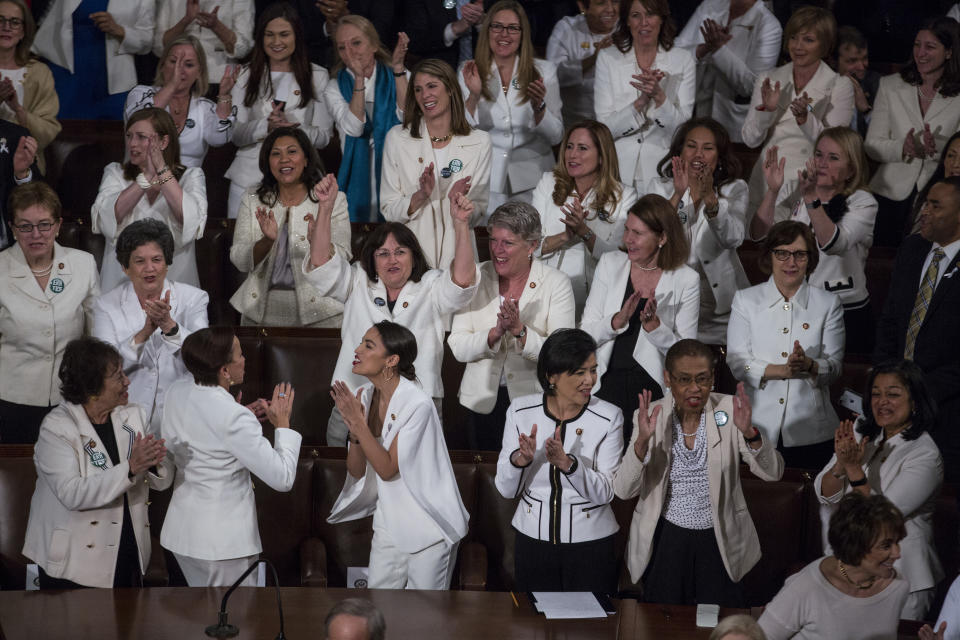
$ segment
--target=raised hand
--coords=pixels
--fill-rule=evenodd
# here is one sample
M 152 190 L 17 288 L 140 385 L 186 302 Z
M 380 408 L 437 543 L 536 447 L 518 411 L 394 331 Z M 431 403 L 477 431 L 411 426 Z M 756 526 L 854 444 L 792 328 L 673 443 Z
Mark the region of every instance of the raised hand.
M 162 463 L 166 455 L 165 441 L 162 439 L 155 439 L 153 435 L 145 435 L 137 432 L 128 458 L 129 472 L 135 476 L 147 470 L 151 467 Z
M 943 621 L 935 633 L 929 624 L 922 625 L 918 633 L 919 640 L 944 640 L 947 626 L 947 622 Z
M 923 143 L 923 150 L 926 156 L 931 158 L 935 157 L 937 152 L 936 147 L 936 141 L 931 131 L 929 123 L 925 123 L 923 130 L 921 133 L 921 139 Z
M 703 166 L 698 169 L 694 169 L 693 179 L 690 180 L 695 201 L 704 203 L 712 207 L 716 205 L 717 201 L 717 195 L 714 189 L 714 179 L 713 172 L 709 171 Z
M 813 361 L 805 355 L 805 352 L 798 340 L 795 340 L 794 348 L 787 360 L 787 366 L 790 371 L 792 377 L 796 378 L 805 376 L 810 373 L 811 368 Z
M 546 87 L 541 77 L 527 84 L 527 95 L 529 99 L 529 103 L 535 114 L 541 113 L 540 105 L 544 104 L 546 93 Z
M 649 333 L 657 329 L 661 325 L 660 320 L 657 314 L 657 302 L 655 296 L 655 291 L 652 291 L 647 299 L 646 304 L 641 315 L 641 324 L 644 330 Z
M 401 73 L 405 69 L 404 63 L 409 43 L 409 38 L 405 32 L 398 32 L 398 40 L 392 53 L 391 64 L 395 73 Z
M 649 441 L 655 432 L 657 420 L 661 410 L 661 404 L 654 407 L 651 413 L 650 406 L 652 403 L 652 395 L 650 390 L 645 389 L 638 395 L 639 405 L 636 413 L 635 428 L 637 435 L 634 445 L 634 452 L 638 459 L 642 460 L 645 458 Z
M 781 92 L 781 85 L 779 81 L 772 85 L 769 77 L 766 77 L 761 85 L 761 104 L 757 106 L 757 110 L 774 112 L 778 109 Z
M 262 422 L 267 419 L 267 412 L 269 408 L 269 402 L 265 399 L 259 398 L 251 403 L 244 405 L 247 409 L 251 411 L 258 420 L 258 421 Z M 238 403 L 242 404 L 240 400 L 242 396 L 242 391 L 239 391 L 237 397 Z
M 357 439 L 364 431 L 369 432 L 362 402 L 362 390 L 358 389 L 356 395 L 352 394 L 346 384 L 341 381 L 335 381 L 331 390 L 331 395 L 351 434 Z
M 915 139 L 915 129 L 911 128 L 906 135 L 903 145 L 902 154 L 905 160 L 917 158 L 921 159 L 925 157 L 922 148 L 918 150 Z
M 561 207 L 561 211 L 564 215 L 562 221 L 569 233 L 578 238 L 585 234 L 589 229 L 585 222 L 585 213 L 582 208 L 580 199 L 576 197 L 570 203 L 566 203 Z
M 214 29 L 219 21 L 218 17 L 219 5 L 218 5 L 210 12 L 199 11 L 196 20 L 200 26 L 210 29 Z
M 794 99 L 790 105 L 791 112 L 794 116 L 797 123 L 800 127 L 804 125 L 810 112 L 810 106 L 813 101 L 805 91 L 803 94 Z
M 481 0 L 474 0 L 461 6 L 461 11 L 462 19 L 468 24 L 472 26 L 477 24 L 482 20 L 484 12 L 483 8 L 483 4 Z
M 13 161 L 13 165 L 14 175 L 21 179 L 25 178 L 35 159 L 38 147 L 36 139 L 30 136 L 22 136 L 20 139 L 14 152 Z
M 331 213 L 337 197 L 338 191 L 338 183 L 334 174 L 328 173 L 315 184 L 312 191 L 313 198 L 318 202 L 318 214 L 322 212 L 327 214 Z
M 519 315 L 519 308 L 518 301 L 510 298 L 505 298 L 498 313 L 498 317 L 502 318 L 502 325 L 505 331 L 510 333 L 515 336 L 521 332 L 523 328 L 523 324 L 520 320 Z
M 815 158 L 810 158 L 805 162 L 805 167 L 797 171 L 798 179 L 798 188 L 805 200 L 809 200 L 816 197 L 817 175 L 817 168 Z
M 635 313 L 641 298 L 641 292 L 635 290 L 624 302 L 620 311 L 615 314 L 611 321 L 611 327 L 618 331 L 626 326 Z
M 272 210 L 268 210 L 263 207 L 257 207 L 255 214 L 257 221 L 264 236 L 273 241 L 276 241 L 278 234 L 278 224 Z
M 847 468 L 861 467 L 863 461 L 865 448 L 871 438 L 864 436 L 858 444 L 854 434 L 854 422 L 850 420 L 843 420 L 835 431 L 834 443 L 837 460 L 838 465 Z
M 778 158 L 778 146 L 772 146 L 767 151 L 765 155 L 763 169 L 764 178 L 769 191 L 779 193 L 784 181 L 785 175 L 785 168 L 786 158 Z
M 564 450 L 560 427 L 558 425 L 553 435 L 546 440 L 544 447 L 547 461 L 551 464 L 561 469 L 561 471 L 568 471 L 573 462 Z
M 419 178 L 419 188 L 411 197 L 410 203 L 408 207 L 408 214 L 412 214 L 420 209 L 429 202 L 436 183 L 436 176 L 433 161 L 424 168 Z
M 199 0 L 186 0 L 185 12 L 184 17 L 188 21 L 188 25 L 196 19 L 200 12 L 199 4 Z
M 151 322 L 165 332 L 170 331 L 176 324 L 171 315 L 172 308 L 170 304 L 170 298 L 171 292 L 168 288 L 163 298 L 144 300 L 143 305 L 144 311 Z
M 451 200 L 451 214 L 455 223 L 459 223 L 469 225 L 470 221 L 475 209 L 474 203 L 466 197 L 465 193 L 458 193 L 455 200 Z
M 236 82 L 239 71 L 239 65 L 229 64 L 225 66 L 224 73 L 221 79 L 219 89 L 219 96 L 225 96 L 229 95 Z
M 272 399 L 269 403 L 267 410 L 267 418 L 274 427 L 279 428 L 289 428 L 289 419 L 292 411 L 294 396 L 294 389 L 289 383 L 281 382 L 275 386 Z
M 515 462 L 521 466 L 525 466 L 531 463 L 535 455 L 537 446 L 536 438 L 537 432 L 537 425 L 533 424 L 529 435 L 522 433 L 519 434 L 518 450 Z
M 448 198 L 451 203 L 454 203 L 458 196 L 462 195 L 466 196 L 471 186 L 472 180 L 472 176 L 465 176 L 454 183 L 450 188 L 448 192 Z
M 864 113 L 870 110 L 871 107 L 860 82 L 851 74 L 847 72 L 846 76 L 850 81 L 854 89 L 855 106 L 860 113 Z
M 689 187 L 689 178 L 687 168 L 687 164 L 685 160 L 679 156 L 672 156 L 671 163 L 674 191 L 681 199 Z
M 482 91 L 482 84 L 476 64 L 474 60 L 469 60 L 464 65 L 462 70 L 464 81 L 470 94 L 479 97 Z
M 16 90 L 11 79 L 8 77 L 4 77 L 0 82 L 0 102 L 7 102 L 12 110 L 16 111 L 19 106 Z
M 752 421 L 752 408 L 749 398 L 746 393 L 744 383 L 739 381 L 736 389 L 736 393 L 733 399 L 733 404 L 734 408 L 733 415 L 734 424 L 740 430 L 742 434 L 748 437 L 754 436 Z

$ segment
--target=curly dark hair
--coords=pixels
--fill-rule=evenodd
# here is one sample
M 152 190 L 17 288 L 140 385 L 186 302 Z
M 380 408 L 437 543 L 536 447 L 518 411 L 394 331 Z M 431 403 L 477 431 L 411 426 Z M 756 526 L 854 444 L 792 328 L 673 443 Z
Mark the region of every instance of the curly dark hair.
M 324 166 L 315 147 L 306 134 L 299 127 L 282 127 L 273 130 L 264 140 L 260 148 L 259 165 L 262 175 L 262 179 L 257 188 L 256 193 L 261 202 L 270 207 L 274 206 L 279 198 L 279 185 L 270 168 L 270 156 L 274 145 L 280 137 L 291 137 L 295 139 L 306 157 L 307 163 L 301 176 L 301 183 L 306 186 L 308 196 L 312 201 L 316 201 L 312 192 L 313 188 L 323 177 L 325 173 Z
M 922 24 L 918 31 L 930 31 L 951 55 L 945 60 L 943 73 L 938 81 L 937 89 L 945 97 L 952 97 L 960 94 L 960 26 L 957 21 L 949 17 L 941 16 L 929 20 Z M 910 61 L 900 70 L 900 75 L 904 82 L 914 85 L 921 85 L 922 79 L 917 67 L 915 59 L 911 56 Z
M 131 254 L 139 247 L 152 242 L 157 244 L 162 250 L 167 266 L 172 264 L 175 245 L 173 236 L 168 226 L 163 222 L 157 219 L 147 218 L 132 223 L 123 230 L 118 237 L 116 247 L 116 253 L 117 259 L 124 268 L 129 268 Z
M 410 280 L 418 283 L 425 273 L 431 269 L 415 234 L 404 224 L 396 222 L 387 222 L 376 225 L 374 230 L 366 239 L 361 249 L 359 260 L 370 280 L 375 282 L 378 278 L 375 254 L 377 250 L 381 248 L 386 241 L 388 236 L 392 234 L 399 245 L 408 249 L 412 252 L 414 262 Z
M 914 440 L 934 426 L 937 414 L 936 403 L 927 388 L 922 370 L 913 361 L 904 359 L 894 359 L 882 362 L 870 370 L 864 389 L 863 418 L 858 424 L 857 430 L 861 435 L 870 437 L 873 442 L 880 436 L 882 429 L 876 422 L 870 401 L 873 386 L 877 377 L 882 374 L 895 375 L 907 389 L 913 408 L 909 426 L 901 434 L 904 440 Z
M 71 403 L 81 405 L 102 392 L 105 380 L 117 369 L 122 368 L 122 357 L 112 345 L 93 337 L 82 337 L 69 342 L 66 346 L 58 373 L 61 383 L 60 388 L 63 399 Z
M 674 134 L 669 151 L 657 165 L 657 171 L 660 176 L 673 179 L 672 158 L 681 155 L 687 137 L 693 129 L 701 127 L 710 131 L 714 135 L 717 158 L 717 164 L 713 174 L 714 186 L 717 190 L 739 178 L 742 166 L 734 153 L 729 134 L 723 125 L 711 117 L 697 117 L 687 121 L 677 128 Z

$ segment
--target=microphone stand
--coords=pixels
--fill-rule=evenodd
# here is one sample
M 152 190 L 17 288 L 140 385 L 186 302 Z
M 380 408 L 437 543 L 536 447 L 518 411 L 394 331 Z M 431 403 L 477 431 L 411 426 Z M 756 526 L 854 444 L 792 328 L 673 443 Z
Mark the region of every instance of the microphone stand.
M 239 633 L 239 627 L 228 623 L 228 616 L 226 608 L 228 599 L 241 583 L 258 565 L 262 561 L 268 565 L 272 572 L 274 578 L 280 630 L 275 640 L 287 640 L 284 634 L 284 620 L 279 585 L 278 575 L 275 567 L 271 561 L 265 558 L 256 561 L 236 580 L 223 597 L 218 615 L 218 623 L 205 628 L 205 635 L 219 639 L 236 637 Z

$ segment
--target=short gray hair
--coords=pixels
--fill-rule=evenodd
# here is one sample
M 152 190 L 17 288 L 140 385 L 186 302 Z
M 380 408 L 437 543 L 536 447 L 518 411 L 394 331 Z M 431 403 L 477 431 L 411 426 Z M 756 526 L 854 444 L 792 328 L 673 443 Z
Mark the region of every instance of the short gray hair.
M 761 627 L 753 617 L 743 614 L 729 616 L 723 619 L 714 629 L 710 636 L 710 640 L 721 640 L 729 634 L 734 633 L 742 634 L 753 640 L 766 640 L 765 634 Z
M 386 631 L 386 623 L 382 613 L 370 600 L 361 598 L 347 598 L 334 605 L 328 613 L 324 621 L 325 637 L 328 638 L 331 624 L 334 618 L 340 615 L 349 615 L 366 619 L 367 637 L 371 640 L 384 640 Z
M 520 201 L 509 201 L 499 206 L 491 215 L 487 224 L 488 233 L 495 227 L 505 228 L 528 242 L 540 242 L 542 235 L 542 229 L 540 215 L 536 208 L 530 204 Z

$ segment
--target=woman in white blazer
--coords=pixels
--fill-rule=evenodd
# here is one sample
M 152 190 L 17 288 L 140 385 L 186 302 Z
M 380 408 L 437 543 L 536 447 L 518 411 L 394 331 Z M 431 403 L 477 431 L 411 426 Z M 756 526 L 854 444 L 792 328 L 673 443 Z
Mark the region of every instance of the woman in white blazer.
M 218 327 L 194 332 L 183 342 L 182 359 L 194 380 L 182 380 L 171 385 L 161 431 L 179 474 L 161 531 L 161 545 L 173 553 L 189 586 L 226 586 L 232 584 L 258 557 L 261 547 L 251 472 L 276 491 L 285 492 L 293 488 L 302 436 L 290 427 L 290 415 L 294 398 L 293 388 L 287 382 L 276 385 L 265 416 L 275 428 L 273 447 L 263 435 L 262 427 L 252 412 L 237 402 L 231 394 L 229 387 L 243 383 L 244 360 L 239 341 L 229 328 Z M 255 587 L 255 576 L 249 576 L 242 585 Z
M 624 250 L 606 253 L 601 259 L 596 269 L 580 326 L 596 340 L 598 345 L 599 390 L 597 396 L 621 408 L 625 415 L 632 415 L 638 405 L 639 394 L 647 389 L 655 400 L 664 396 L 662 387 L 664 359 L 668 349 L 679 339 L 696 337 L 700 302 L 700 279 L 696 271 L 685 265 L 689 251 L 689 246 L 673 206 L 661 196 L 649 194 L 640 199 L 629 209 L 623 237 Z M 632 433 L 633 423 L 626 422 L 621 447 L 625 447 Z
M 245 281 L 230 299 L 231 305 L 241 313 L 241 325 L 340 327 L 344 305 L 340 301 L 324 296 L 303 275 L 300 265 L 310 251 L 310 228 L 319 215 L 321 183 L 334 182 L 333 175 L 323 178 L 321 162 L 307 135 L 300 128 L 282 127 L 271 132 L 263 142 L 260 153 L 261 183 L 245 194 L 236 223 L 229 258 L 239 271 L 247 274 Z M 350 259 L 350 230 L 346 198 L 334 190 L 329 212 L 331 233 L 329 240 L 338 252 Z
M 460 540 L 466 535 L 469 516 L 462 502 L 435 405 L 416 383 L 417 340 L 405 326 L 385 320 L 370 326 L 355 349 L 352 373 L 369 380 L 354 393 L 343 381 L 335 381 L 331 394 L 349 429 L 346 481 L 327 519 L 330 524 L 373 516 L 374 533 L 370 550 L 368 584 L 370 588 L 445 590 L 450 586 Z
M 390 320 L 408 328 L 419 336 L 418 354 L 414 362 L 422 389 L 433 398 L 439 415 L 443 394 L 443 383 L 440 376 L 443 356 L 443 341 L 450 314 L 460 310 L 474 298 L 481 277 L 474 258 L 473 235 L 470 223 L 473 213 L 472 203 L 461 194 L 450 208 L 456 240 L 453 262 L 447 270 L 430 269 L 416 236 L 409 227 L 396 222 L 378 224 L 365 242 L 358 261 L 350 265 L 349 255 L 332 247 L 330 240 L 331 217 L 329 204 L 336 194 L 336 182 L 331 176 L 319 189 L 320 206 L 310 242 L 310 253 L 302 262 L 303 277 L 321 294 L 344 303 L 344 318 L 341 331 L 341 347 L 332 381 L 342 381 L 352 392 L 365 384 L 362 377 L 352 372 L 353 350 L 361 341 L 366 329 L 381 321 Z M 326 440 L 329 446 L 343 446 L 347 435 L 347 427 L 338 409 L 334 408 L 327 426 Z
M 751 223 L 751 236 L 756 240 L 762 239 L 773 224 L 779 220 L 793 219 L 810 226 L 816 238 L 820 254 L 817 268 L 810 276 L 810 283 L 838 295 L 844 307 L 845 353 L 872 354 L 876 326 L 866 283 L 865 266 L 873 240 L 874 224 L 877 214 L 877 202 L 867 189 L 869 170 L 860 136 L 848 126 L 827 128 L 818 136 L 813 157 L 807 161 L 806 167 L 784 188 L 783 161 L 777 159 L 777 149 L 770 149 L 762 162 L 768 189 Z M 784 191 L 788 194 L 786 200 L 776 200 Z
M 741 131 L 748 111 L 751 96 L 757 77 L 770 71 L 775 67 L 780 53 L 783 31 L 777 18 L 764 2 L 757 0 L 733 2 L 729 0 L 702 0 L 675 41 L 675 46 L 691 51 L 697 62 L 697 87 L 694 113 L 699 117 L 709 116 L 718 121 L 728 132 L 733 142 L 743 143 Z
M 850 80 L 834 72 L 825 61 L 833 49 L 837 28 L 836 20 L 830 10 L 805 5 L 795 11 L 788 22 L 784 34 L 784 47 L 792 62 L 757 76 L 750 104 L 742 130 L 743 143 L 752 148 L 763 146 L 761 157 L 773 146 L 778 146 L 780 156 L 786 160 L 785 175 L 794 176 L 812 154 L 814 141 L 825 127 L 850 125 L 854 112 L 854 90 Z M 754 165 L 749 182 L 750 192 L 749 211 L 756 211 L 766 191 L 761 161 Z
M 493 212 L 488 223 L 491 260 L 480 264 L 480 282 L 476 295 L 468 305 L 454 315 L 448 343 L 455 358 L 466 365 L 459 392 L 460 403 L 468 410 L 470 448 L 496 452 L 502 444 L 504 419 L 510 402 L 518 397 L 543 391 L 536 376 L 536 363 L 544 341 L 555 329 L 575 326 L 575 303 L 569 277 L 534 256 L 541 239 L 541 225 L 539 215 L 532 205 L 521 202 L 508 202 Z
M 209 84 L 208 66 L 200 42 L 192 36 L 182 36 L 171 41 L 162 53 L 153 86 L 137 85 L 127 95 L 124 113 L 125 122 L 135 111 L 148 107 L 160 107 L 170 112 L 178 131 L 182 164 L 187 167 L 201 167 L 209 147 L 220 147 L 230 142 L 236 118 L 236 110 L 232 105 L 231 90 L 235 81 L 235 73 L 224 74 L 218 88 L 219 92 L 216 103 L 205 97 Z
M 620 4 L 620 23 L 613 36 L 614 46 L 602 50 L 598 56 L 594 89 L 594 104 L 598 120 L 605 123 L 610 129 L 616 142 L 622 180 L 635 186 L 641 194 L 649 181 L 656 176 L 656 163 L 667 151 L 675 129 L 692 116 L 696 89 L 696 62 L 688 50 L 674 46 L 675 26 L 666 0 L 623 0 Z
M 54 0 L 48 7 L 34 39 L 33 51 L 54 64 L 51 68 L 61 104 L 59 118 L 116 120 L 122 112 L 125 93 L 137 84 L 134 55 L 149 53 L 154 32 L 155 0 Z
M 295 9 L 289 3 L 275 2 L 267 7 L 258 18 L 250 62 L 241 69 L 231 90 L 233 104 L 237 109 L 232 141 L 238 148 L 236 156 L 224 176 L 230 180 L 228 216 L 236 219 L 245 192 L 257 184 L 261 177 L 258 162 L 263 140 L 276 128 L 293 126 L 305 133 L 312 146 L 323 149 L 329 141 L 332 131 L 332 120 L 322 95 L 329 79 L 326 69 L 310 63 L 301 21 Z
M 956 21 L 941 17 L 929 21 L 921 27 L 916 38 L 911 63 L 898 73 L 881 78 L 866 138 L 866 153 L 880 164 L 870 184 L 880 203 L 875 241 L 878 246 L 897 246 L 909 231 L 906 227 L 916 191 L 929 182 L 948 138 L 960 129 L 960 39 Z
M 185 36 L 191 36 L 198 40 L 203 49 L 212 78 L 219 78 L 225 74 L 228 66 L 247 56 L 254 46 L 253 29 L 255 8 L 253 0 L 205 0 L 199 3 L 188 0 L 161 0 L 157 5 L 156 22 L 153 37 L 153 53 L 163 58 L 162 52 L 169 47 L 171 42 Z
M 943 479 L 943 462 L 938 448 L 927 430 L 935 424 L 936 411 L 926 387 L 921 369 L 909 359 L 884 362 L 871 369 L 865 388 L 864 415 L 855 424 L 846 420 L 838 427 L 834 439 L 834 455 L 814 481 L 814 488 L 821 504 L 828 506 L 826 513 L 832 514 L 841 498 L 849 492 L 878 493 L 889 499 L 903 514 L 907 535 L 900 543 L 902 556 L 893 566 L 910 582 L 910 594 L 900 614 L 901 619 L 924 620 L 936 595 L 936 586 L 945 576 L 935 548 L 933 518 Z M 825 553 L 831 552 L 825 539 Z
M 741 488 L 740 463 L 745 461 L 754 475 L 765 481 L 778 481 L 782 476 L 784 464 L 772 441 L 753 424 L 751 406 L 742 382 L 733 396 L 710 392 L 714 379 L 715 355 L 707 345 L 687 338 L 674 344 L 667 353 L 663 379 L 668 390 L 664 398 L 652 403 L 650 391 L 645 391 L 632 421 L 637 424 L 631 442 L 613 479 L 616 496 L 625 500 L 639 496 L 632 518 L 625 559 L 633 582 L 643 581 L 645 601 L 673 604 L 717 603 L 723 606 L 745 606 L 740 581 L 761 557 L 760 543 Z
M 700 275 L 700 304 L 697 337 L 701 342 L 714 345 L 724 345 L 732 300 L 736 291 L 748 287 L 749 283 L 737 252 L 746 235 L 748 189 L 744 180 L 740 179 L 740 164 L 732 150 L 730 137 L 723 125 L 708 116 L 689 120 L 676 130 L 670 150 L 658 165 L 659 177 L 651 181 L 647 191 L 669 198 L 674 207 L 690 248 L 686 263 Z
M 127 278 L 115 257 L 117 238 L 126 226 L 137 220 L 152 218 L 164 222 L 174 234 L 175 250 L 169 276 L 173 280 L 199 287 L 199 275 L 196 263 L 195 241 L 202 236 L 206 221 L 207 205 L 205 177 L 201 168 L 185 168 L 180 162 L 179 141 L 176 126 L 167 112 L 154 106 L 135 112 L 125 125 L 127 163 L 114 162 L 105 167 L 98 193 L 91 210 L 92 231 L 105 237 L 105 246 L 101 269 L 101 285 L 108 292 Z
M 544 238 L 536 253 L 545 263 L 566 273 L 571 280 L 576 304 L 576 316 L 580 318 L 597 262 L 604 253 L 618 249 L 628 208 L 636 201 L 636 189 L 621 182 L 617 154 L 609 129 L 601 123 L 588 119 L 568 129 L 561 144 L 560 157 L 552 172 L 543 175 L 533 195 L 533 205 L 541 215 Z
M 209 298 L 207 292 L 186 284 L 168 281 L 166 275 L 174 253 L 174 242 L 170 230 L 160 221 L 148 219 L 132 223 L 120 235 L 117 242 L 117 258 L 130 280 L 97 298 L 94 307 L 93 335 L 116 348 L 122 359 L 124 372 L 130 380 L 129 397 L 145 411 L 149 432 L 159 437 L 165 396 L 168 386 L 177 380 L 190 377 L 179 355 L 183 342 L 192 332 L 208 326 L 207 307 Z
M 623 416 L 619 408 L 591 395 L 597 380 L 596 342 L 582 330 L 570 328 L 554 331 L 544 343 L 538 359 L 537 376 L 545 392 L 516 398 L 508 409 L 495 480 L 498 491 L 508 500 L 520 499 L 511 523 L 515 531 L 515 589 L 519 591 L 590 591 L 615 593 L 618 573 L 615 550 L 615 535 L 619 528 L 610 503 L 613 498 L 613 476 L 620 463 Z
M 42 418 L 61 401 L 57 373 L 67 342 L 86 334 L 91 327 L 94 301 L 100 294 L 99 281 L 94 257 L 86 252 L 63 247 L 55 242 L 61 223 L 61 203 L 55 192 L 45 183 L 36 181 L 18 187 L 12 191 L 9 202 L 12 219 L 12 230 L 16 243 L 0 254 L 0 325 L 0 415 L 0 440 L 3 444 L 36 443 Z
M 474 60 L 466 62 L 460 69 L 459 76 L 462 92 L 466 97 L 466 118 L 471 125 L 490 133 L 494 160 L 491 170 L 488 211 L 492 211 L 508 200 L 531 201 L 532 193 L 544 171 L 550 170 L 554 163 L 552 147 L 561 141 L 563 134 L 561 103 L 556 67 L 552 62 L 534 58 L 529 21 L 520 3 L 515 0 L 500 0 L 487 11 L 479 31 Z
M 141 408 L 128 402 L 128 380 L 122 369 L 122 358 L 112 346 L 92 338 L 79 338 L 67 346 L 59 374 L 64 401 L 45 418 L 34 452 L 37 480 L 30 507 L 23 554 L 38 564 L 40 589 L 76 588 L 81 586 L 107 588 L 141 586 L 141 579 L 149 565 L 152 547 L 148 519 L 149 489 L 165 490 L 173 481 L 173 469 L 162 441 L 148 434 L 148 422 Z
M 380 200 L 382 214 L 387 221 L 404 223 L 415 234 L 431 268 L 448 269 L 454 258 L 456 247 L 455 224 L 450 210 L 459 194 L 468 197 L 473 204 L 474 223 L 484 216 L 487 204 L 491 166 L 491 141 L 487 132 L 472 129 L 465 116 L 462 94 L 454 71 L 447 63 L 434 59 L 427 59 L 418 63 L 411 72 L 410 89 L 407 93 L 403 124 L 395 126 L 388 132 L 384 147 Z
M 844 333 L 842 305 L 837 295 L 807 283 L 807 277 L 816 270 L 819 260 L 818 246 L 809 225 L 788 219 L 771 226 L 763 243 L 760 264 L 761 270 L 772 273 L 767 282 L 737 292 L 733 301 L 727 339 L 727 362 L 735 378 L 744 382 L 754 410 L 755 423 L 784 456 L 787 466 L 811 469 L 819 467 L 832 449 L 831 437 L 838 419 L 830 399 L 829 386 L 840 374 L 844 350 Z
M 404 61 L 409 40 L 402 31 L 391 55 L 385 50 L 375 27 L 367 18 L 359 15 L 346 15 L 338 20 L 335 35 L 338 62 L 324 92 L 324 98 L 336 126 L 341 143 L 342 158 L 337 178 L 348 199 L 351 222 L 375 222 L 384 204 L 380 203 L 381 177 L 386 136 L 393 127 L 403 121 L 408 81 Z

